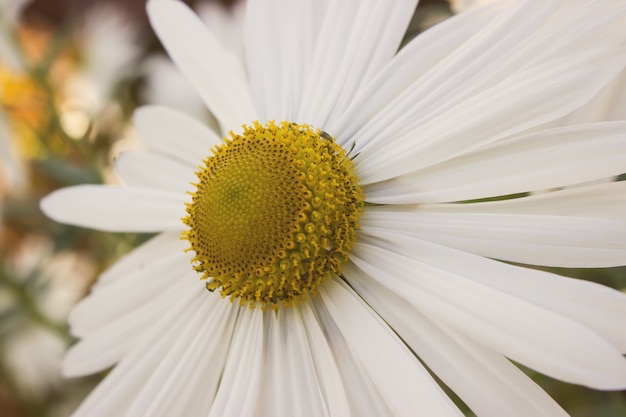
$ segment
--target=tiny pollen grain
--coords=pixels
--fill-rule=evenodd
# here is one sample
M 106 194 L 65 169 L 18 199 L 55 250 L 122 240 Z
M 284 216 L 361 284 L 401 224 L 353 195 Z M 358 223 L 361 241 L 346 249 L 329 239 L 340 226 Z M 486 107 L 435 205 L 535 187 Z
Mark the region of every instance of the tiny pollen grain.
M 182 239 L 188 240 L 195 255 L 192 260 L 193 268 L 207 280 L 207 290 L 219 290 L 221 295 L 244 306 L 277 309 L 282 306 L 292 306 L 316 294 L 317 287 L 333 274 L 341 275 L 341 264 L 346 261 L 355 240 L 364 203 L 364 197 L 351 160 L 330 135 L 313 127 L 286 122 L 262 124 L 254 122 L 253 126 L 245 126 L 242 135 L 231 133 L 223 145 L 214 148 L 197 173 L 198 179 L 186 209 L 188 215 L 181 220 L 190 228 L 182 233 Z

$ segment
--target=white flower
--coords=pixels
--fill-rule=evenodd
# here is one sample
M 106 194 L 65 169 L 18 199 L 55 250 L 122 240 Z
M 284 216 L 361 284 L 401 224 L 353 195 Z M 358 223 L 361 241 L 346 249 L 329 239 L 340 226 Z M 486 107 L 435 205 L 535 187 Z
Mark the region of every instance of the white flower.
M 245 19 L 245 67 L 229 54 L 186 6 L 174 0 L 152 0 L 147 4 L 151 22 L 165 47 L 222 125 L 233 130 L 228 146 L 200 122 L 164 106 L 138 109 L 134 124 L 152 150 L 121 155 L 116 168 L 126 187 L 82 186 L 57 191 L 42 201 L 42 210 L 58 221 L 110 231 L 163 232 L 109 269 L 69 317 L 73 332 L 82 339 L 69 351 L 64 368 L 67 376 L 81 376 L 116 366 L 76 412 L 74 416 L 444 416 L 461 414 L 425 369 L 424 363 L 479 416 L 562 416 L 567 414 L 509 360 L 563 381 L 608 390 L 626 388 L 625 295 L 606 287 L 497 261 L 564 267 L 609 267 L 626 263 L 626 186 L 616 182 L 505 200 L 470 203 L 466 201 L 564 186 L 622 173 L 626 164 L 626 123 L 617 122 L 538 130 L 534 128 L 564 116 L 590 99 L 625 66 L 623 7 L 615 1 L 531 1 L 499 4 L 456 16 L 427 31 L 396 52 L 416 1 L 248 1 Z M 298 290 L 326 273 L 326 282 L 310 290 L 319 294 L 301 301 Z M 360 203 L 359 188 L 367 201 L 352 249 L 349 243 Z M 349 252 L 343 265 L 317 263 L 318 256 L 330 256 L 339 250 Z M 220 295 L 241 295 L 244 304 L 258 301 L 256 308 L 243 308 Z M 269 120 L 287 121 L 278 128 L 260 126 Z M 303 124 L 324 130 L 315 136 Z M 349 174 L 350 159 L 360 180 Z M 207 276 L 210 293 L 198 278 Z M 254 159 L 254 147 L 266 157 Z M 330 134 L 345 151 L 335 149 Z M 350 203 L 335 203 L 346 195 Z

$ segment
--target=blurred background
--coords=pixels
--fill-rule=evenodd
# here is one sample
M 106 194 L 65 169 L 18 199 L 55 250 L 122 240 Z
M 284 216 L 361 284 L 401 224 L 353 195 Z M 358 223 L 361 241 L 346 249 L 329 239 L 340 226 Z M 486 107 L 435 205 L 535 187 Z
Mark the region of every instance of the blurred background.
M 64 352 L 74 341 L 66 323 L 67 316 L 102 271 L 149 236 L 98 232 L 57 224 L 46 218 L 39 210 L 39 200 L 51 191 L 66 186 L 85 183 L 118 183 L 111 166 L 118 153 L 142 146 L 130 124 L 133 110 L 141 104 L 164 104 L 181 109 L 211 124 L 216 123 L 191 88 L 167 58 L 147 23 L 144 0 L 0 0 L 0 211 L 2 218 L 0 225 L 0 417 L 66 417 L 105 374 L 76 379 L 63 379 L 60 370 Z M 551 380 L 529 372 L 546 390 L 574 416 L 626 416 L 626 395 L 622 392 L 597 392 Z M 235 54 L 243 54 L 241 39 L 241 1 L 187 1 Z M 626 119 L 626 83 L 619 79 L 601 93 L 600 101 L 570 117 L 575 120 Z M 407 40 L 439 21 L 485 0 L 461 1 L 421 0 L 406 36 Z M 599 270 L 559 270 L 554 272 L 599 282 L 621 290 L 626 289 L 626 270 L 622 268 Z

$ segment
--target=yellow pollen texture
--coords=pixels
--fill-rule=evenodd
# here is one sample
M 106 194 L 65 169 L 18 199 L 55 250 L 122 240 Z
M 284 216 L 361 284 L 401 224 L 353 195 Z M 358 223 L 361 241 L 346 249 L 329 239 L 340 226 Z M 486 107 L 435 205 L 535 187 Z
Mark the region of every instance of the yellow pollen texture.
M 182 237 L 190 242 L 189 250 L 194 251 L 193 266 L 207 281 L 207 289 L 220 291 L 222 296 L 251 307 L 277 309 L 281 306 L 291 306 L 315 294 L 317 287 L 333 274 L 339 274 L 353 244 L 364 201 L 364 197 L 350 159 L 328 134 L 309 126 L 285 122 L 278 124 L 271 122 L 264 126 L 256 121 L 253 126 L 245 126 L 242 136 L 231 132 L 223 145 L 214 148 L 197 174 L 198 178 L 184 222 L 189 228 Z

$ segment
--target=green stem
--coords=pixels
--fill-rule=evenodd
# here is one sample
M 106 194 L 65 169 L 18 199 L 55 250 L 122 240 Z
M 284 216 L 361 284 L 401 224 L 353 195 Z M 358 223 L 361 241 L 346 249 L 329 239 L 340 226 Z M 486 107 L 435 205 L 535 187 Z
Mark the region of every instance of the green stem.
M 27 316 L 31 318 L 43 326 L 66 340 L 70 340 L 71 338 L 65 326 L 54 321 L 45 315 L 39 307 L 34 297 L 28 292 L 27 288 L 12 277 L 5 269 L 0 269 L 0 285 L 6 289 L 14 298 L 19 306 Z

